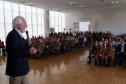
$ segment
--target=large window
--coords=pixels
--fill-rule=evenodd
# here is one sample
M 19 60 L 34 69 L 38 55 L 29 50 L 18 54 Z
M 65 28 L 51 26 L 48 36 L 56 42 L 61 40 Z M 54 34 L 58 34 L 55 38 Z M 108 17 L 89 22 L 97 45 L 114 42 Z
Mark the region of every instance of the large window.
M 33 36 L 40 36 L 38 35 L 43 36 L 44 34 L 44 30 L 43 15 L 43 9 L 33 7 L 19 4 L 9 2 L 5 1 L 0 1 L 0 39 L 5 42 L 7 34 L 13 29 L 12 26 L 12 22 L 15 17 L 20 15 L 20 16 L 24 17 L 26 21 L 28 26 L 27 29 L 29 32 L 30 39 Z M 24 32 L 23 36 L 26 38 L 26 34 Z
M 36 12 L 37 9 L 33 7 L 32 8 L 32 19 L 33 29 L 34 33 L 33 31 L 33 36 L 37 36 L 38 31 L 37 22 L 37 10 Z
M 31 17 L 32 19 L 31 8 L 30 6 L 26 6 L 26 14 L 27 20 L 26 18 L 27 22 L 27 27 L 28 25 L 27 30 L 28 32 L 29 30 L 29 37 L 31 38 L 33 34 L 32 25 L 32 21 Z
M 89 26 L 90 22 L 79 22 L 79 30 L 82 31 L 89 31 Z
M 55 11 L 50 11 L 50 28 L 53 27 L 55 28 L 55 32 L 56 32 L 59 33 L 57 32 L 62 32 L 65 27 L 65 14 L 64 13 L 54 12 Z
M 4 2 L 4 9 L 5 19 L 5 23 L 6 33 L 6 37 L 7 35 L 12 29 L 12 16 L 11 3 L 9 2 Z
M 0 39 L 3 41 L 5 41 L 5 31 L 4 22 L 4 18 L 3 5 L 3 1 L 0 1 Z
M 26 12 L 25 5 L 19 5 L 19 15 L 21 16 L 26 20 L 27 20 L 26 16 Z M 24 33 L 23 32 L 23 37 L 26 38 L 26 34 Z
M 13 20 L 16 16 L 19 16 L 19 8 L 18 4 L 12 3 L 12 16 Z

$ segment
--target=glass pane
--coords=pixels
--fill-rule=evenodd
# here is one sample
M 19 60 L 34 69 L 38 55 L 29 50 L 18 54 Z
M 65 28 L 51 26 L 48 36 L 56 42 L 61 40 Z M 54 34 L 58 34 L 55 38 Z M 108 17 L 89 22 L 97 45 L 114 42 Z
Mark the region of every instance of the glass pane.
M 12 17 L 11 4 L 10 2 L 4 2 L 4 6 L 5 16 L 5 24 L 6 32 L 6 36 L 12 29 Z
M 3 7 L 3 1 L 0 1 L 0 38 L 2 42 L 3 40 L 5 45 L 5 30 L 4 27 L 5 29 L 4 24 L 4 20 Z
M 12 29 L 12 24 L 8 23 L 5 24 L 6 28 L 6 37 L 8 34 Z
M 59 21 L 58 23 L 58 18 L 55 18 L 55 26 L 59 26 L 58 25 Z
M 54 17 L 54 13 L 56 12 L 53 11 L 48 12 L 51 14 L 49 15 Z
M 4 24 L 3 23 L 1 24 L 0 22 L 0 39 L 5 42 L 5 33 Z M 4 42 L 4 44 L 5 44 L 5 43 Z
M 33 36 L 37 36 L 37 24 L 34 24 L 33 27 Z
M 41 9 L 42 15 L 41 14 L 42 18 L 42 35 L 44 38 L 44 18 L 43 9 Z
M 36 14 L 36 8 L 34 7 L 32 7 L 32 13 Z
M 62 23 L 64 29 L 65 27 L 65 14 L 62 14 Z
M 55 12 L 55 17 L 59 17 L 59 13 L 57 12 Z
M 32 19 L 31 12 L 31 7 L 30 6 L 26 6 L 26 10 L 27 22 L 27 26 L 28 24 L 27 31 L 29 32 L 29 36 L 31 39 L 32 35 L 32 23 L 31 19 L 32 21 L 31 17 Z
M 12 3 L 12 9 L 13 19 L 17 16 L 19 16 L 19 10 L 18 6 L 19 8 L 18 4 Z
M 25 9 L 25 5 L 21 5 L 19 6 L 20 8 L 20 16 L 24 17 L 26 21 L 26 14 Z
M 41 20 L 41 15 L 37 15 L 38 20 L 38 24 L 42 24 L 42 20 L 41 22 L 42 18 Z
M 4 18 L 3 9 L 0 8 L 0 23 L 3 23 L 4 25 Z
M 31 39 L 32 35 L 32 25 L 30 24 L 26 24 L 28 25 L 27 30 L 29 32 L 29 36 Z
M 26 12 L 27 20 L 27 24 L 32 24 L 31 19 L 31 7 L 30 6 L 26 6 Z
M 54 25 L 54 17 L 50 17 L 50 25 Z
M 32 20 L 33 24 L 37 24 L 37 20 L 36 13 L 36 8 L 32 8 Z
M 45 34 L 44 29 L 44 25 L 42 25 L 42 35 L 44 38 L 44 32 Z
M 62 13 L 59 13 L 59 18 L 62 18 Z
M 58 32 L 58 26 L 55 26 L 55 32 L 59 33 Z
M 9 10 L 11 10 L 11 3 L 9 2 L 4 1 L 4 9 Z
M 62 25 L 62 18 L 60 16 L 59 21 L 59 25 Z
M 42 25 L 38 25 L 38 37 L 39 35 L 42 36 Z
M 3 7 L 3 1 L 0 1 L 0 9 L 4 8 Z
M 59 26 L 59 32 L 62 32 L 62 28 L 63 27 Z
M 39 8 L 37 8 L 37 14 L 40 14 L 41 16 L 41 9 Z
M 36 11 L 37 13 L 36 8 L 32 7 L 32 18 L 33 30 L 33 36 L 37 36 L 37 20 L 36 13 Z

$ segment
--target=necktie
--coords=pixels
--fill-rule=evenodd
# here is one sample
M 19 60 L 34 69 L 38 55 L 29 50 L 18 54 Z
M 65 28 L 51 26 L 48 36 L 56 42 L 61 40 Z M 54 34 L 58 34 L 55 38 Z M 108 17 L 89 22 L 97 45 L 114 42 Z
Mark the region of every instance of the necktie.
M 123 53 L 123 43 L 121 46 L 121 50 Z

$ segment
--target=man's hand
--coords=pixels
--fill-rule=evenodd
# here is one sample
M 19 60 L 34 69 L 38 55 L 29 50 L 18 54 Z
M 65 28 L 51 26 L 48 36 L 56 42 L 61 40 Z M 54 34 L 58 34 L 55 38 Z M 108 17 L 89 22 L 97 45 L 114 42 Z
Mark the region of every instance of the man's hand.
M 90 55 L 93 56 L 93 54 Z
M 30 37 L 27 41 L 28 45 L 31 45 L 32 43 Z
M 98 55 L 101 57 L 103 55 Z
M 30 54 L 35 54 L 36 53 L 36 49 L 33 47 L 31 47 L 30 50 Z

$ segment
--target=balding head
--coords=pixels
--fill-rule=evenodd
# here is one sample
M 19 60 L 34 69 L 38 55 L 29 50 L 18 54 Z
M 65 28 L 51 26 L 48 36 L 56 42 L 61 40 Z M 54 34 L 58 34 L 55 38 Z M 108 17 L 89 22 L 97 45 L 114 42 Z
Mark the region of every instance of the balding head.
M 26 22 L 24 18 L 20 16 L 16 16 L 18 17 L 15 17 L 12 23 L 14 29 L 17 29 L 22 33 L 26 32 L 25 31 L 25 29 L 27 26 Z

